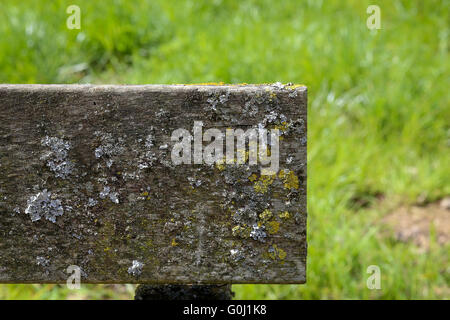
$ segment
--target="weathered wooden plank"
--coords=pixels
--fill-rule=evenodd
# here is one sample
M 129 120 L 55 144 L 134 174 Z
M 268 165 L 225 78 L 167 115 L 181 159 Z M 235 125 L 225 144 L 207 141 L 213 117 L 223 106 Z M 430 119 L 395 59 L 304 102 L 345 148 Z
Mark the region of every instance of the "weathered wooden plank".
M 277 84 L 228 86 L 194 85 L 93 86 L 89 85 L 0 85 L 0 283 L 57 283 L 67 281 L 67 267 L 74 264 L 82 269 L 82 283 L 305 283 L 306 248 L 306 88 L 302 86 L 285 86 Z M 202 141 L 198 134 L 215 127 L 226 136 L 226 129 L 263 128 L 280 131 L 278 169 L 275 165 L 275 136 L 271 137 L 270 164 L 277 173 L 272 175 L 262 172 L 269 165 L 220 161 L 214 164 L 204 164 L 208 141 Z M 192 157 L 200 155 L 201 164 L 175 164 L 172 158 L 174 147 L 181 144 L 171 138 L 176 129 L 184 129 L 192 135 Z M 236 151 L 250 160 L 250 144 Z M 224 138 L 223 156 L 227 155 Z M 261 140 L 256 140 L 261 151 Z

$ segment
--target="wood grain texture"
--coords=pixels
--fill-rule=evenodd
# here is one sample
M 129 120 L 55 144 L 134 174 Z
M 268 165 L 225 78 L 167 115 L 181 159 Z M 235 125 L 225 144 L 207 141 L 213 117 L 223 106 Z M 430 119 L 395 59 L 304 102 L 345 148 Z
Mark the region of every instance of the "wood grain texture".
M 82 269 L 82 283 L 304 283 L 306 279 L 306 104 L 306 87 L 275 85 L 238 85 L 234 86 L 192 85 L 95 86 L 87 85 L 0 85 L 0 283 L 66 283 L 68 266 L 75 265 Z M 171 160 L 172 132 L 180 127 L 192 132 L 194 121 L 203 121 L 203 132 L 209 128 L 277 128 L 281 131 L 279 172 L 272 176 L 261 176 L 260 165 L 238 164 L 190 164 L 174 165 Z

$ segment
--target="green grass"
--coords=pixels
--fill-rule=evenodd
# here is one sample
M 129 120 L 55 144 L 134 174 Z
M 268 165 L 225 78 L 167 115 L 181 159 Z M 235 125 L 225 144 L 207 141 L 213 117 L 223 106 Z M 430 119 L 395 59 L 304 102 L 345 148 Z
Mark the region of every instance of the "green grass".
M 277 298 L 281 299 L 354 298 L 410 299 L 449 298 L 449 246 L 441 247 L 432 241 L 430 250 L 424 253 L 411 244 L 398 242 L 379 221 L 389 209 L 400 203 L 411 204 L 421 199 L 433 201 L 450 194 L 450 168 L 449 21 L 450 1 L 375 1 L 381 8 L 382 30 L 371 31 L 366 28 L 366 7 L 374 1 L 275 1 L 271 0 L 245 1 L 218 0 L 210 1 L 125 1 L 47 1 L 3 0 L 0 4 L 0 83 L 126 83 L 130 84 L 218 82 L 237 83 L 294 82 L 308 85 L 308 238 L 309 242 L 307 284 L 302 286 L 268 285 L 235 285 L 236 298 L 251 299 Z M 81 291 L 71 291 L 62 286 L 38 285 L 0 285 L 0 298 L 32 299 L 87 298 L 132 298 L 132 287 L 84 286 Z M 80 5 L 82 15 L 81 30 L 67 30 L 65 8 L 71 4 Z M 374 264 L 380 266 L 382 275 L 382 290 L 368 290 L 366 268 Z M 363 208 L 353 205 L 355 197 L 373 199 L 376 192 L 385 195 L 385 205 Z

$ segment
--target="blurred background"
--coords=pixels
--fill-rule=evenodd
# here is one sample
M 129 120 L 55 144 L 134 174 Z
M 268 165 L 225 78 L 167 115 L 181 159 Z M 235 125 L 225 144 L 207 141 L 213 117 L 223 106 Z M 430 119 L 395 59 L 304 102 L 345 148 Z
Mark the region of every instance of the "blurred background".
M 308 243 L 307 285 L 234 285 L 237 299 L 450 299 L 450 120 L 449 25 L 450 1 L 372 0 L 335 1 L 327 0 L 292 1 L 254 0 L 146 0 L 75 1 L 1 0 L 0 5 L 0 83 L 95 83 L 127 84 L 224 82 L 229 83 L 250 83 L 291 82 L 308 85 Z M 63 285 L 15 285 L 0 285 L 0 299 L 132 299 L 135 285 L 82 285 L 81 290 L 69 290 Z M 370 15 L 365 11 L 371 3 L 380 6 L 381 30 L 369 30 L 366 23 Z M 369 290 L 366 284 L 369 265 L 379 266 L 381 273 L 381 290 Z M 81 16 L 80 29 L 68 29 L 66 22 L 70 15 L 65 11 L 69 5 L 79 5 Z

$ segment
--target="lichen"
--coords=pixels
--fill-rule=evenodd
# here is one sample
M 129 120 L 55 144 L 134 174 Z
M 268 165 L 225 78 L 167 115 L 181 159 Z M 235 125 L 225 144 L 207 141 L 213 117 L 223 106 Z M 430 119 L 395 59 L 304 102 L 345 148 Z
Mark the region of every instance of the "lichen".
M 140 275 L 141 275 L 144 264 L 140 262 L 137 260 L 133 260 L 132 262 L 132 266 L 128 268 L 128 273 L 136 277 Z
M 296 191 L 299 187 L 299 180 L 298 178 L 293 171 L 286 169 L 284 170 L 280 170 L 279 174 L 279 178 L 283 180 L 285 189 L 296 189 Z
M 278 129 L 280 132 L 285 133 L 289 130 L 290 124 L 290 123 L 286 121 L 282 121 L 281 123 L 274 126 L 274 129 Z
M 250 237 L 251 233 L 251 231 L 250 227 L 237 225 L 232 228 L 232 232 L 233 236 L 236 236 L 242 238 L 246 238 Z
M 289 212 L 287 211 L 282 211 L 284 212 L 280 212 L 278 216 L 282 219 L 286 219 L 286 220 L 290 218 L 291 218 L 291 216 Z
M 153 134 L 148 134 L 145 141 L 145 146 L 146 148 L 150 148 L 154 146 L 155 138 Z
M 276 82 L 272 84 L 272 86 L 278 89 L 283 89 L 285 88 L 285 84 L 284 86 L 281 82 Z
M 123 145 L 124 138 L 120 137 L 116 139 L 112 137 L 112 135 L 108 133 L 104 133 L 97 131 L 93 134 L 97 136 L 102 140 L 102 144 L 97 147 L 94 151 L 95 157 L 98 159 L 103 158 L 108 168 L 111 168 L 114 162 L 114 158 L 119 155 L 123 153 L 125 149 Z
M 220 106 L 222 106 L 228 101 L 230 94 L 229 90 L 224 93 L 225 94 L 221 94 L 211 93 L 211 98 L 210 96 L 207 100 L 208 104 L 205 108 L 205 112 L 206 111 L 215 115 L 215 117 L 220 116 L 218 117 L 222 116 L 221 111 L 222 113 Z
M 243 251 L 236 249 L 230 249 L 230 255 L 231 261 L 236 262 L 237 262 L 241 260 L 245 259 L 245 255 Z
M 250 232 L 250 237 L 256 241 L 265 242 L 265 237 L 266 239 L 267 235 L 265 231 L 265 225 L 253 224 L 251 234 Z
M 202 185 L 202 181 L 200 179 L 196 179 L 193 177 L 189 177 L 187 178 L 189 182 L 189 184 L 190 184 L 192 188 L 199 187 Z
M 179 84 L 182 85 L 195 86 L 199 85 L 198 86 L 202 85 L 215 86 L 222 86 L 226 84 L 223 82 L 206 82 L 204 83 L 200 83 L 184 84 Z
M 268 221 L 268 220 L 272 218 L 273 215 L 271 211 L 267 209 L 265 209 L 259 216 L 262 222 L 264 223 Z
M 46 257 L 38 256 L 36 258 L 36 264 L 39 266 L 47 267 L 49 265 L 50 261 L 51 260 L 44 258 Z
M 268 255 L 272 260 L 276 260 L 278 259 L 283 261 L 286 258 L 287 254 L 284 250 L 280 248 L 275 244 L 272 245 L 274 246 L 269 247 L 268 251 Z
M 89 207 L 93 207 L 98 204 L 98 201 L 92 198 L 89 198 L 88 201 L 87 206 Z
M 260 193 L 265 193 L 267 192 L 269 187 L 274 181 L 276 177 L 276 175 L 262 175 L 259 179 L 259 180 L 254 183 L 254 188 L 255 192 Z
M 274 220 L 273 220 L 271 221 L 270 221 L 265 224 L 267 232 L 272 235 L 278 233 L 280 225 L 280 223 Z
M 217 160 L 215 164 L 216 168 L 220 171 L 224 171 L 225 169 L 225 157 L 222 158 L 224 159 Z
M 56 222 L 56 217 L 60 216 L 65 212 L 61 204 L 61 200 L 51 198 L 51 192 L 47 192 L 47 189 L 44 189 L 43 191 L 31 196 L 27 202 L 27 208 L 25 209 L 25 213 L 28 214 L 33 222 L 37 221 L 44 217 L 48 220 L 54 223 Z
M 286 258 L 287 254 L 283 249 L 279 248 L 278 251 L 278 255 L 279 259 L 284 260 Z
M 50 151 L 45 154 L 40 158 L 43 160 L 47 160 L 46 164 L 49 169 L 55 173 L 55 177 L 66 179 L 72 172 L 74 167 L 73 163 L 67 159 L 69 148 L 70 150 L 70 143 L 56 137 L 46 137 L 40 141 L 42 145 L 50 148 Z
M 289 84 L 284 87 L 287 89 L 294 90 L 301 87 L 305 87 L 305 85 L 301 84 Z
M 111 192 L 111 190 L 109 186 L 104 186 L 104 189 L 100 192 L 99 197 L 102 199 L 106 199 L 104 198 L 109 197 L 112 202 L 117 204 L 119 203 L 118 194 L 117 192 Z

